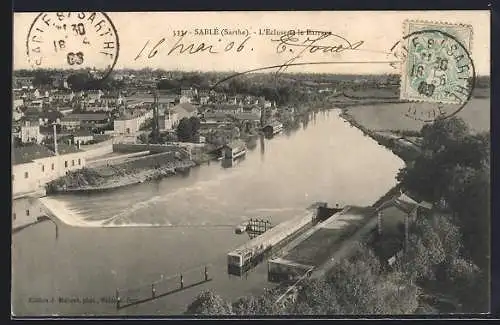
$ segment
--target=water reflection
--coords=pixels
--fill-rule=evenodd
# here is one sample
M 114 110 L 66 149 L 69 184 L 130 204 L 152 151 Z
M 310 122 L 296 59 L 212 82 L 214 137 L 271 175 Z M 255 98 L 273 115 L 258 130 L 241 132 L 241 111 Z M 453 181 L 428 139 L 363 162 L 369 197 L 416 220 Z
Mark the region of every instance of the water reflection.
M 183 176 L 181 177 L 185 178 L 189 176 L 191 172 L 191 168 L 182 168 L 184 169 L 179 169 L 177 172 L 177 174 Z
M 247 140 L 247 148 L 250 150 L 254 150 L 257 146 L 256 136 L 252 136 L 249 140 L 248 142 Z
M 39 224 L 44 223 L 52 223 L 55 228 L 55 239 L 57 240 L 59 236 L 59 231 L 57 222 L 52 219 L 47 213 L 43 207 L 39 202 L 37 198 L 26 197 L 18 199 L 12 201 L 12 210 L 13 226 L 12 235 L 16 234 L 26 229 L 35 227 Z
M 264 135 L 261 134 L 260 137 L 260 148 L 261 158 L 262 162 L 264 160 L 265 152 L 265 144 Z
M 245 160 L 245 155 L 242 156 L 234 159 L 222 159 L 221 162 L 221 166 L 224 168 L 230 168 L 235 166 Z
M 309 115 L 310 114 L 305 114 L 307 115 L 303 115 L 301 119 L 302 125 L 304 130 L 306 130 L 308 126 L 310 120 Z
M 224 168 L 229 168 L 233 167 L 233 160 L 231 159 L 222 159 L 221 162 L 221 166 Z

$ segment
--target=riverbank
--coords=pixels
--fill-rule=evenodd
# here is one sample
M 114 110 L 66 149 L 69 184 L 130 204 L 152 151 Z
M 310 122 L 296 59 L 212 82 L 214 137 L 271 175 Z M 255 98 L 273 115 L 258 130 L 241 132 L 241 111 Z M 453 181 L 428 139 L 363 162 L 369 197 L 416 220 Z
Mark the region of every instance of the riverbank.
M 421 153 L 420 146 L 415 143 L 410 141 L 399 133 L 392 131 L 381 132 L 369 128 L 363 124 L 352 114 L 350 112 L 348 107 L 340 108 L 341 112 L 340 116 L 352 126 L 357 128 L 362 131 L 365 136 L 368 136 L 375 140 L 379 144 L 390 150 L 407 164 L 415 159 Z M 417 131 L 416 135 L 419 135 Z

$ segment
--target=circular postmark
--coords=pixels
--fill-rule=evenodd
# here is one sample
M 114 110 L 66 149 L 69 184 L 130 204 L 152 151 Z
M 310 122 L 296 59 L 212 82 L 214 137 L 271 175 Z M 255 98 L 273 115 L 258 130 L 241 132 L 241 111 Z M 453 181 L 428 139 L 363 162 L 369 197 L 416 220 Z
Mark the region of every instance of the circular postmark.
M 40 13 L 34 20 L 30 27 L 26 42 L 27 57 L 33 68 L 82 69 L 91 69 L 99 73 L 100 80 L 106 78 L 113 69 L 117 61 L 119 53 L 119 38 L 115 27 L 107 14 L 102 12 L 52 12 L 50 13 Z
M 401 60 L 401 99 L 409 101 L 409 108 L 405 115 L 412 118 L 426 122 L 452 117 L 462 110 L 471 98 L 475 82 L 475 67 L 469 52 L 458 38 L 445 31 L 433 29 L 427 29 L 413 32 L 403 37 L 403 41 L 399 41 L 390 49 L 394 56 Z

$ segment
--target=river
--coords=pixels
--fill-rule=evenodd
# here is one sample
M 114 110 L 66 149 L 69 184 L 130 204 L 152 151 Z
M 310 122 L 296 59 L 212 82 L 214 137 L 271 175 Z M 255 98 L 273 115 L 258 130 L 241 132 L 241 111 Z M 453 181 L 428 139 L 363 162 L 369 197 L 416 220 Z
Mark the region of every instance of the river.
M 260 266 L 243 278 L 228 276 L 226 269 L 226 253 L 250 239 L 245 235 L 234 234 L 234 226 L 251 217 L 265 217 L 275 224 L 304 212 L 305 208 L 316 201 L 324 201 L 332 205 L 370 205 L 396 184 L 395 175 L 404 164 L 400 159 L 339 117 L 339 110 L 328 110 L 314 113 L 295 130 L 267 139 L 257 140 L 257 144 L 245 157 L 229 168 L 216 161 L 194 168 L 187 174 L 99 194 L 54 196 L 49 198 L 66 211 L 63 222 L 52 223 L 44 222 L 27 228 L 13 235 L 12 254 L 13 258 L 12 301 L 14 315 L 95 315 L 180 314 L 201 290 L 213 288 L 224 297 L 232 299 L 248 294 L 261 292 L 263 287 L 268 287 L 265 264 Z M 117 288 L 145 285 L 166 276 L 209 262 L 213 281 L 141 304 L 117 310 L 112 303 L 98 303 L 102 297 L 113 296 Z M 83 297 L 93 297 L 97 302 L 83 303 Z M 79 298 L 79 301 L 59 300 L 59 298 Z

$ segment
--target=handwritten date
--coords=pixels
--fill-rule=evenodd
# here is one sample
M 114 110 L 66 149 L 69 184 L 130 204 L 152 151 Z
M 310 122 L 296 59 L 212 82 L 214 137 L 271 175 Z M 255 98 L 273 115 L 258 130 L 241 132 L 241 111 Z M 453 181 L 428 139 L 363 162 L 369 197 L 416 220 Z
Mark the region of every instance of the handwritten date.
M 245 49 L 250 37 L 245 38 L 242 42 L 228 41 L 224 42 L 220 38 L 218 44 L 209 44 L 205 42 L 197 43 L 193 42 L 184 44 L 184 34 L 175 42 L 173 46 L 169 48 L 166 44 L 166 38 L 162 38 L 151 47 L 149 39 L 137 55 L 134 60 L 141 58 L 144 52 L 147 51 L 147 58 L 152 59 L 167 47 L 166 54 L 170 56 L 174 54 L 183 54 L 190 55 L 204 52 L 211 54 L 215 54 L 232 51 L 241 52 Z

